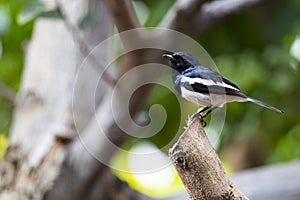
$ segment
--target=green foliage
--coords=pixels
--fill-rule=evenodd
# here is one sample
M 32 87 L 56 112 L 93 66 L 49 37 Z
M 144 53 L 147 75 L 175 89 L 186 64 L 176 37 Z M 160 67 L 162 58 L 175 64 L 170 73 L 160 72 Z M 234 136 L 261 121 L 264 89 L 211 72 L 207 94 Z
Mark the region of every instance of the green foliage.
M 172 5 L 175 1 L 175 0 L 154 1 L 152 1 L 154 0 L 143 0 L 143 1 L 148 7 L 150 11 L 149 17 L 145 24 L 143 24 L 147 27 L 153 27 L 158 25 L 161 21 L 163 17 L 164 17 L 168 10 Z
M 289 161 L 300 157 L 300 148 L 299 144 L 300 138 L 300 124 L 299 124 L 295 126 L 290 130 L 288 131 L 287 135 L 283 136 L 277 143 L 275 147 L 274 152 L 270 157 L 268 160 L 270 162 L 276 162 Z
M 8 141 L 6 137 L 7 136 L 5 136 L 2 134 L 0 134 L 0 160 L 1 160 L 4 154 L 6 149 L 8 146 Z
M 137 1 L 133 1 L 134 8 L 137 16 L 141 24 L 144 25 L 147 20 L 149 17 L 149 10 L 145 3 L 143 1 L 139 1 L 135 0 Z
M 18 24 L 22 25 L 32 20 L 36 17 L 41 13 L 42 13 L 45 8 L 45 4 L 39 1 L 32 1 L 24 6 L 17 16 L 17 20 Z
M 8 141 L 7 137 L 2 134 L 0 134 L 0 162 L 2 158 L 3 157 L 6 150 L 8 146 Z
M 146 109 L 147 111 L 151 105 L 159 104 L 160 105 L 166 110 L 167 114 L 167 120 L 162 130 L 161 131 L 150 138 L 145 139 L 149 140 L 155 144 L 160 148 L 166 148 L 166 146 L 171 146 L 170 142 L 174 139 L 174 133 L 175 135 L 178 129 L 182 129 L 182 127 L 179 127 L 180 119 L 181 114 L 179 102 L 177 100 L 176 96 L 168 90 L 168 89 L 161 86 L 155 86 L 151 95 L 149 99 L 148 100 L 148 105 Z
M 160 198 L 172 195 L 179 192 L 182 192 L 184 188 L 179 176 L 176 172 L 175 168 L 172 166 L 166 166 L 162 169 L 158 170 L 153 169 L 146 173 L 134 172 L 136 173 L 129 173 L 132 171 L 133 163 L 131 162 L 137 162 L 137 157 L 131 155 L 135 155 L 130 150 L 139 154 L 144 154 L 139 151 L 131 150 L 139 145 L 144 145 L 149 146 L 148 143 L 138 143 L 129 145 L 132 147 L 126 149 L 129 151 L 120 151 L 115 155 L 111 161 L 110 166 L 112 167 L 113 171 L 117 176 L 123 180 L 127 181 L 131 187 L 135 189 L 143 192 L 148 195 Z M 158 183 L 158 181 L 164 181 L 165 184 L 163 188 L 159 186 L 163 184 Z M 151 152 L 155 151 L 159 151 L 159 149 L 155 149 L 155 147 L 152 147 Z M 153 159 L 161 159 L 161 154 L 158 158 L 153 155 Z M 168 159 L 166 155 L 162 155 L 166 159 Z M 149 161 L 150 164 L 153 161 Z
M 22 27 L 18 24 L 16 19 L 20 12 L 22 7 L 30 1 L 11 1 L 7 0 L 0 3 L 0 40 L 2 44 L 2 56 L 0 53 L 0 81 L 4 83 L 10 87 L 15 91 L 19 88 L 20 80 L 24 59 L 24 48 L 31 34 L 33 23 L 28 23 Z M 6 138 L 9 131 L 13 109 L 13 106 L 5 100 L 0 97 L 0 157 L 3 155 L 4 151 L 7 146 L 7 140 Z
M 24 5 L 20 12 L 18 13 L 17 17 L 17 21 L 19 25 L 23 25 L 33 20 L 38 17 L 55 18 L 62 18 L 62 16 L 60 11 L 57 7 L 56 8 L 54 3 L 50 1 L 46 1 L 32 0 Z

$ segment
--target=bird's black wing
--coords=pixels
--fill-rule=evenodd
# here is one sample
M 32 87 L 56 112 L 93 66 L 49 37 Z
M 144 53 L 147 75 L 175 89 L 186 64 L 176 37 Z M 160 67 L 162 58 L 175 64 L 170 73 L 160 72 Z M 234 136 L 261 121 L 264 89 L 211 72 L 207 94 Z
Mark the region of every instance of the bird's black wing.
M 188 82 L 183 82 L 182 86 L 188 90 L 193 91 L 199 93 L 207 94 L 226 95 L 230 95 L 237 96 L 245 98 L 247 98 L 243 93 L 238 90 L 237 90 L 230 88 L 217 85 L 206 85 L 199 83 L 195 83 L 191 84 Z
M 198 81 L 190 82 L 183 82 L 183 87 L 191 91 L 208 94 L 230 95 L 243 97 L 247 98 L 246 97 L 240 90 L 238 86 L 222 76 L 217 72 L 207 67 L 203 66 L 196 66 L 196 67 L 186 70 L 182 75 L 192 79 L 197 78 L 204 81 L 202 82 L 196 82 Z M 205 80 L 208 81 L 212 81 L 213 84 L 204 84 Z
M 200 65 L 190 68 L 184 72 L 183 71 L 183 75 L 188 77 L 191 78 L 201 78 L 207 80 L 211 80 L 215 82 L 216 83 L 222 83 L 222 82 L 235 88 L 238 90 L 240 90 L 240 88 L 235 84 L 230 81 L 221 75 L 216 71 L 210 68 Z
M 222 76 L 222 81 L 227 84 L 239 90 L 241 89 L 235 84 L 227 79 L 223 77 Z

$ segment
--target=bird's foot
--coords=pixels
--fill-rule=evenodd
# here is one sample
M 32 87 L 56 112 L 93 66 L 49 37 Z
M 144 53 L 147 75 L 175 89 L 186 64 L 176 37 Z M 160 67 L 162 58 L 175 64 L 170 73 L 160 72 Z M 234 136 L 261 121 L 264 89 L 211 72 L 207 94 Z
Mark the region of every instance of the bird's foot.
M 204 119 L 200 112 L 198 112 L 196 113 L 191 116 L 191 120 L 189 121 L 195 120 L 193 119 L 198 118 L 202 124 L 203 127 L 206 127 L 207 123 Z
M 203 127 L 206 127 L 207 126 L 207 122 L 202 118 L 200 120 L 201 122 Z
M 196 118 L 198 117 L 202 118 L 201 113 L 199 112 L 194 113 L 191 117 L 191 120 L 189 121 L 191 121 Z

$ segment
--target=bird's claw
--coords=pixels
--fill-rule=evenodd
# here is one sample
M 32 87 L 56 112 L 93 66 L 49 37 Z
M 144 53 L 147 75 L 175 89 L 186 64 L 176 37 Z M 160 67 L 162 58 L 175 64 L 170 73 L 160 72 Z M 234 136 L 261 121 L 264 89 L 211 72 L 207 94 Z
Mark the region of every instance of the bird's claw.
M 198 112 L 194 114 L 191 116 L 191 121 L 196 118 L 198 118 L 202 124 L 203 127 L 206 127 L 207 123 L 204 119 L 202 115 Z
M 201 122 L 203 127 L 206 127 L 207 126 L 207 122 L 201 117 L 203 116 L 199 117 L 200 122 Z

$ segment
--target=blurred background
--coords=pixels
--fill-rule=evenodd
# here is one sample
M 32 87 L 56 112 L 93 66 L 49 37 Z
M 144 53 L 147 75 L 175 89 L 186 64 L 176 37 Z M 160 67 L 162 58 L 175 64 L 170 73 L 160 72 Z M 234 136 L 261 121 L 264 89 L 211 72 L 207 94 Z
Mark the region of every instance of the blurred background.
M 195 38 L 207 51 L 214 60 L 220 72 L 226 77 L 239 85 L 243 92 L 252 97 L 259 99 L 285 111 L 285 114 L 279 114 L 250 103 L 234 103 L 227 105 L 225 124 L 216 146 L 219 155 L 227 171 L 231 173 L 253 167 L 296 160 L 300 158 L 300 72 L 299 68 L 300 56 L 300 0 L 288 0 L 286 1 L 267 1 L 260 5 L 231 17 L 221 24 L 205 33 L 199 38 Z M 44 13 L 36 0 L 1 0 L 0 7 L 0 140 L 0 160 L 8 145 L 8 135 L 14 109 L 14 105 L 11 100 L 18 90 L 25 56 L 27 43 L 30 39 L 35 20 L 39 17 L 57 17 L 55 11 Z M 143 145 L 148 149 L 165 147 L 173 138 L 178 128 L 180 111 L 176 96 L 168 90 L 156 85 L 147 101 L 146 112 L 151 105 L 159 103 L 164 106 L 168 115 L 167 122 L 161 132 L 151 138 L 131 140 L 124 145 L 125 150 L 135 149 Z M 136 0 L 134 3 L 136 11 L 140 20 L 145 27 L 154 27 L 158 25 L 166 12 L 175 1 L 171 0 L 158 1 L 148 0 Z M 128 180 L 133 186 L 152 193 L 162 194 L 149 186 L 144 186 L 129 174 L 124 174 L 117 172 L 124 179 Z M 182 100 L 186 111 L 186 117 L 196 111 L 198 107 Z M 172 191 L 180 190 L 183 186 L 178 186 L 179 179 L 178 177 L 168 182 Z M 129 163 L 127 155 L 117 154 L 112 162 L 120 162 Z M 170 74 L 164 74 L 163 79 L 170 79 Z

